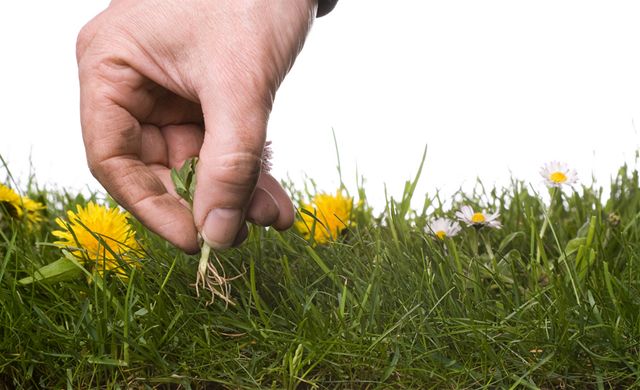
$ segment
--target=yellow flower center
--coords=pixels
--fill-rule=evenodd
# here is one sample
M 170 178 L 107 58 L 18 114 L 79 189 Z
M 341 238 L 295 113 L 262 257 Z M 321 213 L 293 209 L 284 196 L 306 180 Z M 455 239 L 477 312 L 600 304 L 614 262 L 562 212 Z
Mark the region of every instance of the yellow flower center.
M 435 232 L 435 234 L 438 238 L 443 240 L 446 236 L 446 232 L 442 230 L 438 230 L 440 231 Z
M 485 222 L 486 219 L 483 213 L 479 212 L 476 212 L 471 218 L 471 222 L 474 223 L 481 223 Z
M 550 175 L 550 180 L 555 183 L 563 183 L 567 180 L 567 176 L 562 172 L 558 171 L 554 172 Z

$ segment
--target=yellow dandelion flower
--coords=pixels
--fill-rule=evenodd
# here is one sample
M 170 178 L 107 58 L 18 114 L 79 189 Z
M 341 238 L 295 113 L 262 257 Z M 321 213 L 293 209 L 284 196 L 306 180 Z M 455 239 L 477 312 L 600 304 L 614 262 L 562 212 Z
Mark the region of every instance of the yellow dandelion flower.
M 310 213 L 311 215 L 301 211 L 301 220 L 296 221 L 295 225 L 297 229 L 306 239 L 310 239 L 312 232 L 315 243 L 322 244 L 326 243 L 339 237 L 344 230 L 349 227 L 351 215 L 353 207 L 353 198 L 346 196 L 339 190 L 334 195 L 323 193 L 315 195 L 309 204 L 302 204 L 300 208 Z
M 22 197 L 21 202 L 27 221 L 33 226 L 43 221 L 43 212 L 47 207 L 43 204 L 27 197 Z
M 18 194 L 10 188 L 0 183 L 0 211 L 4 211 L 8 213 L 11 217 L 18 218 L 22 217 L 23 214 L 22 203 L 20 195 Z
M 53 235 L 61 240 L 54 243 L 67 249 L 86 264 L 92 265 L 102 276 L 105 271 L 113 271 L 120 277 L 126 279 L 127 275 L 121 265 L 123 261 L 134 267 L 139 267 L 136 254 L 140 248 L 135 239 L 135 232 L 127 220 L 128 214 L 116 208 L 109 208 L 89 202 L 86 207 L 77 206 L 77 211 L 67 211 L 68 222 L 57 217 L 56 222 L 62 230 L 52 231 Z

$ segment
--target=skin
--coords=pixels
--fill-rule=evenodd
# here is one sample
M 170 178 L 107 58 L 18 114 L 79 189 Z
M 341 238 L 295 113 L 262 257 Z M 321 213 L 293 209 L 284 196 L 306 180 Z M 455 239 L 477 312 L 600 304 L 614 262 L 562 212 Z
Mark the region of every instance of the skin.
M 89 168 L 95 177 L 116 200 L 150 229 L 188 253 L 199 251 L 198 232 L 212 248 L 220 249 L 239 244 L 247 235 L 246 221 L 282 230 L 291 226 L 294 219 L 293 205 L 285 191 L 271 175 L 261 171 L 261 158 L 265 142 L 267 122 L 276 91 L 302 47 L 316 13 L 318 0 L 113 0 L 107 9 L 90 21 L 78 34 L 77 49 L 81 96 L 81 123 Z M 177 197 L 170 179 L 170 171 L 192 156 L 199 156 L 193 212 Z

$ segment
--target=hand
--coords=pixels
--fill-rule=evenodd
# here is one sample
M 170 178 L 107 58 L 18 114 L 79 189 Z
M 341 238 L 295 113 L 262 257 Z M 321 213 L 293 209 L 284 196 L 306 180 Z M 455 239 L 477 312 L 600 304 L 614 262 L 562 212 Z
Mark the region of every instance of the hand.
M 78 35 L 77 50 L 81 96 L 81 121 L 88 163 L 91 171 L 113 197 L 148 227 L 180 248 L 191 253 L 198 251 L 197 232 L 214 248 L 225 248 L 243 241 L 247 231 L 245 220 L 282 229 L 290 228 L 294 217 L 293 206 L 287 194 L 275 179 L 260 169 L 268 118 L 276 90 L 301 49 L 316 12 L 317 0 L 114 0 L 107 9 L 87 24 Z M 180 167 L 185 159 L 199 155 L 193 213 L 178 198 L 170 179 L 170 167 Z

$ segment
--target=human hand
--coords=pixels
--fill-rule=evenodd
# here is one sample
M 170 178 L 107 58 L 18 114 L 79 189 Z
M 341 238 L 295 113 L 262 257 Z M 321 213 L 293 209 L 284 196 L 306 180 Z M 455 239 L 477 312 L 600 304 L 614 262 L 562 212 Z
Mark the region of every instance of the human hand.
M 283 230 L 290 227 L 294 218 L 293 206 L 286 192 L 274 178 L 260 169 L 267 122 L 276 90 L 295 60 L 315 16 L 317 0 L 114 0 L 107 9 L 87 24 L 78 35 L 77 50 L 81 96 L 81 119 L 88 164 L 92 173 L 115 199 L 148 227 L 180 248 L 191 253 L 198 251 L 197 232 L 214 248 L 225 248 L 242 241 L 247 233 L 246 220 Z M 193 214 L 174 192 L 169 172 L 192 156 L 199 156 Z

